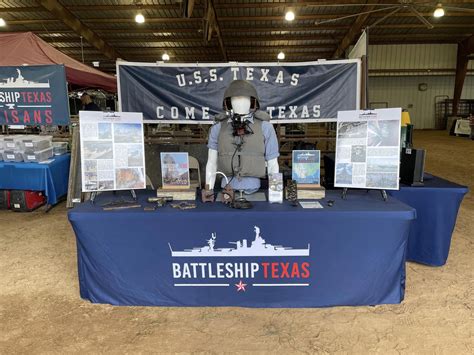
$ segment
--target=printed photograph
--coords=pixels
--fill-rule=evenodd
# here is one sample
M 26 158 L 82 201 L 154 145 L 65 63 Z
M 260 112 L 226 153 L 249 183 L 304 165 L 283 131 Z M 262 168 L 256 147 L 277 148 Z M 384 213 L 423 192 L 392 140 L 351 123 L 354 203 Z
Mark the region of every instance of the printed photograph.
M 128 145 L 128 166 L 131 167 L 139 167 L 143 166 L 143 152 L 142 145 L 136 144 L 132 145 Z
M 341 163 L 340 164 L 336 164 L 336 178 L 335 180 L 337 184 L 352 184 L 352 164 Z
M 367 122 L 342 122 L 338 123 L 338 138 L 366 138 L 367 136 Z
M 86 172 L 85 171 L 84 176 L 85 181 L 96 181 L 98 179 L 97 176 L 97 172 Z
M 371 173 L 366 175 L 366 186 L 368 187 L 386 189 L 396 189 L 397 187 L 398 178 L 397 173 Z
M 111 181 L 99 181 L 98 184 L 98 190 L 113 190 L 114 188 L 114 182 L 113 180 Z
M 109 123 L 98 123 L 98 133 L 99 139 L 112 139 L 112 125 Z
M 95 160 L 84 160 L 84 171 L 85 173 L 90 172 L 96 172 L 97 170 L 97 161 Z
M 366 146 L 362 145 L 354 145 L 356 146 L 352 146 L 351 155 L 351 162 L 365 162 L 366 160 Z
M 83 149 L 82 153 L 85 159 L 113 159 L 113 146 L 111 142 L 93 141 L 83 141 Z
M 380 120 L 378 121 L 372 121 L 368 123 L 368 145 L 373 147 L 374 146 L 398 146 L 398 141 L 401 129 L 399 120 Z
M 97 191 L 98 189 L 98 185 L 97 181 L 86 181 L 84 185 L 85 189 L 84 191 Z
M 115 172 L 116 178 L 116 189 L 136 189 L 145 188 L 145 181 L 144 170 L 141 168 L 125 168 L 121 169 L 117 169 Z
M 143 139 L 142 128 L 142 124 L 128 123 L 118 123 L 114 125 L 114 141 L 117 143 L 141 143 Z
M 368 159 L 367 164 L 367 172 L 370 173 L 397 173 L 398 171 L 398 162 L 399 162 L 398 158 L 387 157 L 385 158 L 372 158 Z

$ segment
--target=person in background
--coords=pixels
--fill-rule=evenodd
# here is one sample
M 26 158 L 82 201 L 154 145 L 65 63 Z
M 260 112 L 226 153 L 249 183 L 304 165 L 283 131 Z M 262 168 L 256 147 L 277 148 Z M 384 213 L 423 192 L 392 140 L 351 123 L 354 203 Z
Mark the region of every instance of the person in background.
M 83 105 L 83 110 L 88 111 L 102 111 L 97 104 L 94 103 L 90 95 L 89 95 L 85 93 L 81 96 L 81 101 Z

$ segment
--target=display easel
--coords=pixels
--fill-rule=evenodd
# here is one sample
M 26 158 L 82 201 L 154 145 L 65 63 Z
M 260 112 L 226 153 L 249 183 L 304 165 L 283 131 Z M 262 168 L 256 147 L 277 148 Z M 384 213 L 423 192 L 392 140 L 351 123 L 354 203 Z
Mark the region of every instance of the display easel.
M 386 202 L 388 199 L 388 193 L 387 195 L 386 190 L 382 189 L 384 190 L 379 190 L 381 194 L 384 201 Z M 342 194 L 341 197 L 342 199 L 346 199 L 347 194 L 348 190 L 348 188 L 343 188 Z M 365 190 L 368 192 L 369 190 L 370 189 Z
M 90 198 L 91 204 L 95 204 L 95 200 L 97 196 L 97 195 L 101 193 L 101 191 L 92 191 L 91 194 Z M 136 193 L 134 189 L 128 190 L 130 193 L 134 202 L 138 200 L 137 199 Z M 114 192 L 113 190 L 113 194 L 116 195 L 116 191 L 117 193 L 116 189 Z

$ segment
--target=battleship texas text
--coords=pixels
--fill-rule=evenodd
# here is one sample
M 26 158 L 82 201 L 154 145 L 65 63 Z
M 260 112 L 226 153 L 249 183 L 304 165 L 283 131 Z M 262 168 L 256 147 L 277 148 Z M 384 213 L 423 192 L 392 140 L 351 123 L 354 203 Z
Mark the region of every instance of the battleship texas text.
M 211 238 L 207 240 L 207 246 L 200 247 L 179 251 L 173 250 L 170 244 L 171 254 L 173 258 L 201 258 L 196 262 L 172 262 L 172 274 L 174 279 L 235 279 L 241 278 L 252 279 L 257 277 L 267 279 L 306 279 L 310 277 L 310 263 L 306 261 L 276 261 L 244 262 L 206 262 L 201 260 L 209 258 L 231 258 L 254 257 L 262 258 L 272 257 L 272 261 L 276 257 L 308 257 L 310 252 L 310 248 L 298 249 L 267 243 L 260 233 L 260 228 L 254 225 L 255 237 L 249 244 L 247 238 L 230 243 L 235 245 L 235 247 L 222 248 L 215 248 L 217 238 L 215 233 L 211 233 Z
M 251 262 L 219 263 L 194 262 L 190 263 L 172 263 L 173 275 L 173 279 L 198 279 L 202 278 L 217 279 L 225 279 L 240 278 L 253 279 L 261 272 L 264 279 L 277 279 L 281 278 L 294 279 L 306 279 L 310 277 L 310 273 L 309 262 L 304 262 L 300 263 L 296 262 Z

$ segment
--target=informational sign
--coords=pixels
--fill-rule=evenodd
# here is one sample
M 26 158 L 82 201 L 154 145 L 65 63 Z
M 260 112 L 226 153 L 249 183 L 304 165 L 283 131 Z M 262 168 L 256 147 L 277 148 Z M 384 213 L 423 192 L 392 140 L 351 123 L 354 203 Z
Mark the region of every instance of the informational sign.
M 143 112 L 145 122 L 200 123 L 212 123 L 214 116 L 223 111 L 223 96 L 225 90 L 233 80 L 247 80 L 256 88 L 260 103 L 260 109 L 268 112 L 275 123 L 294 122 L 321 122 L 336 121 L 337 111 L 359 109 L 360 79 L 360 59 L 349 60 L 294 63 L 254 63 L 190 64 L 136 63 L 118 62 L 117 69 L 120 107 L 122 111 Z
M 129 190 L 146 188 L 146 181 L 143 128 L 143 117 L 141 113 L 79 111 L 80 129 L 82 185 L 82 192 L 113 190 Z
M 336 148 L 335 181 L 335 187 L 399 190 L 399 170 L 400 154 L 401 108 L 391 108 L 366 111 L 343 111 L 338 113 Z
M 65 70 L 64 65 L 39 65 L 35 66 L 0 67 L 0 124 L 15 125 L 69 125 L 69 106 Z

